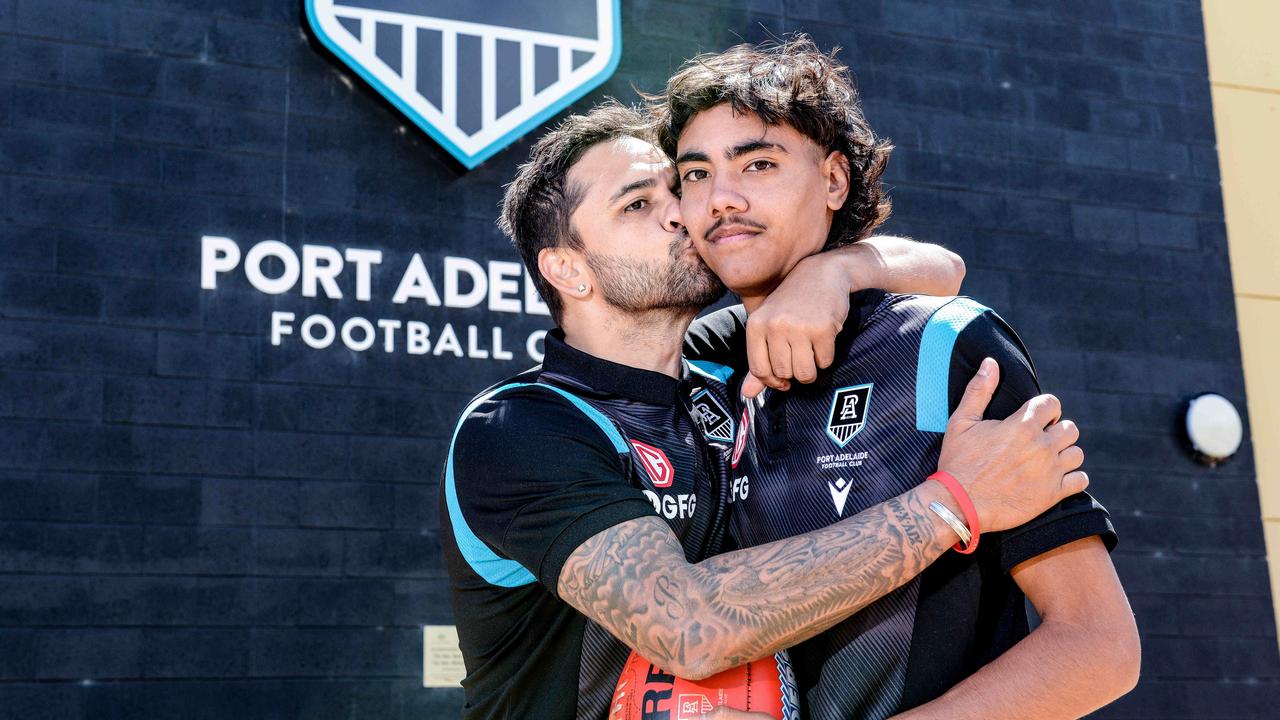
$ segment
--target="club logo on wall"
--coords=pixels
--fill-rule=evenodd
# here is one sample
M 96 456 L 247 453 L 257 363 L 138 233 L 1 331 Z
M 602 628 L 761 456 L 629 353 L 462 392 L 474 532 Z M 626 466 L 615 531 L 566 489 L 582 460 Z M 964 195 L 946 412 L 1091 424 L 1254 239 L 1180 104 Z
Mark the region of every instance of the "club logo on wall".
M 862 430 L 865 424 L 868 407 L 873 384 L 867 384 L 837 389 L 834 394 L 827 427 L 827 433 L 839 446 L 843 447 Z
M 449 0 L 305 0 L 307 20 L 315 35 L 326 47 L 464 165 L 472 169 L 606 80 L 616 69 L 621 51 L 619 0 L 491 0 L 479 3 L 460 3 Z

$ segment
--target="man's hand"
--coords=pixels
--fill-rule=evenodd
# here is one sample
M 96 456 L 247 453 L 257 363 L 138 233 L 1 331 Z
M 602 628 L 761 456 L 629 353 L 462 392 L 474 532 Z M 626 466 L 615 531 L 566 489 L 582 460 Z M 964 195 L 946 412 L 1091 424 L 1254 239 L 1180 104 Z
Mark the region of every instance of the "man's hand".
M 751 374 L 742 390 L 747 397 L 753 397 L 767 386 L 779 390 L 789 390 L 791 378 L 806 384 L 816 379 L 818 369 L 829 367 L 834 360 L 836 337 L 848 316 L 849 309 L 850 281 L 846 270 L 827 253 L 803 259 L 757 309 L 749 314 L 747 322 L 747 353 Z
M 791 380 L 807 383 L 815 381 L 818 370 L 828 367 L 834 362 L 835 339 L 848 317 L 850 293 L 870 288 L 880 288 L 890 292 L 942 295 L 957 294 L 966 270 L 962 258 L 942 247 L 893 236 L 878 236 L 802 259 L 765 301 L 750 313 L 747 324 L 747 349 L 751 374 L 742 385 L 743 396 L 754 397 L 766 387 L 787 391 Z
M 1076 444 L 1080 432 L 1071 420 L 1060 420 L 1061 408 L 1059 401 L 1053 395 L 1041 395 L 1027 401 L 1021 409 L 1003 421 L 982 420 L 983 413 L 999 381 L 999 365 L 987 357 L 969 384 L 959 405 L 949 420 L 939 460 L 939 469 L 950 473 L 964 486 L 977 510 L 981 531 L 996 531 L 1012 528 L 1029 521 L 1066 497 L 1084 490 L 1088 484 L 1088 476 L 1078 469 L 1083 463 L 1084 453 Z

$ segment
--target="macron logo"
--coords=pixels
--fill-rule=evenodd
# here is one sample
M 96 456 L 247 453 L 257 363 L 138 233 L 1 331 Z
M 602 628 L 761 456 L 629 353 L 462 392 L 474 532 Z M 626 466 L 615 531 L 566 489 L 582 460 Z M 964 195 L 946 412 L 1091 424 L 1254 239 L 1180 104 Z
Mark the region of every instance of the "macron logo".
M 838 516 L 843 516 L 843 513 L 852 482 L 838 477 L 837 479 L 828 481 L 828 487 Z

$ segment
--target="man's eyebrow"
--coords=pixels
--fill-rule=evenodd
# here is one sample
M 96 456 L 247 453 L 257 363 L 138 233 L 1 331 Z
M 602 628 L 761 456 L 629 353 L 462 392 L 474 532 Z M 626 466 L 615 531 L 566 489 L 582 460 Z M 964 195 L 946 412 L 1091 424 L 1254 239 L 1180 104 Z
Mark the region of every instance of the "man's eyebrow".
M 625 185 L 608 200 L 610 204 L 615 202 L 634 190 L 653 187 L 657 182 L 651 177 L 629 183 Z
M 709 162 L 709 158 L 707 154 L 703 152 L 695 150 L 690 150 L 678 156 L 675 161 L 675 165 L 679 165 L 688 162 Z
M 759 140 L 753 140 L 732 147 L 726 150 L 725 154 L 726 160 L 732 160 L 745 154 L 761 150 L 773 150 L 788 154 L 790 153 L 783 145 L 776 143 Z
M 725 154 L 726 160 L 732 160 L 745 154 L 761 150 L 773 150 L 788 154 L 786 147 L 780 144 L 761 140 L 751 140 L 726 149 Z M 702 151 L 690 150 L 676 158 L 675 164 L 680 165 L 687 162 L 710 162 L 709 156 Z

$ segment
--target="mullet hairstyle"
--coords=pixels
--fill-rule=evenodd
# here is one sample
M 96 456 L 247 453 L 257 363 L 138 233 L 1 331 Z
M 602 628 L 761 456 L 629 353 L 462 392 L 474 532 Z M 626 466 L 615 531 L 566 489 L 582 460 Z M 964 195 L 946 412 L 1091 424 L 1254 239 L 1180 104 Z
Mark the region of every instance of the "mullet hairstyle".
M 860 241 L 888 218 L 892 205 L 880 180 L 893 147 L 890 143 L 875 136 L 862 111 L 854 81 L 848 68 L 836 59 L 837 48 L 829 54 L 821 52 L 806 34 L 796 34 L 780 43 L 740 44 L 720 53 L 705 53 L 686 61 L 669 81 L 663 94 L 646 96 L 657 127 L 658 143 L 669 156 L 675 159 L 680 135 L 695 115 L 727 102 L 737 114 L 753 114 L 770 126 L 788 124 L 828 152 L 841 152 L 850 164 L 850 193 L 843 206 L 836 211 L 824 250 Z
M 562 323 L 564 304 L 557 291 L 539 271 L 538 259 L 541 249 L 563 247 L 580 250 L 584 244 L 571 223 L 571 216 L 583 199 L 586 189 L 568 181 L 568 172 L 583 154 L 598 144 L 628 137 L 654 142 L 651 125 L 638 110 L 610 99 L 585 114 L 569 116 L 533 146 L 528 162 L 520 166 L 514 179 L 506 188 L 498 226 L 512 240 L 529 274 L 557 324 Z

